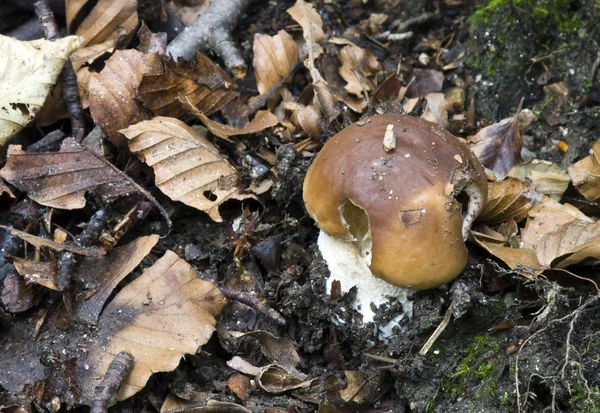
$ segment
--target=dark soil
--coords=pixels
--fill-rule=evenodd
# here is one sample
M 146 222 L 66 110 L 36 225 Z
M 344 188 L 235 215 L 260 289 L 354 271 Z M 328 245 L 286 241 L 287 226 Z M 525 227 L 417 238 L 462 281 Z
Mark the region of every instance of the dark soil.
M 332 299 L 324 293 L 328 270 L 316 247 L 317 228 L 304 210 L 301 193 L 303 179 L 312 158 L 296 152 L 293 144 L 281 144 L 274 138 L 267 145 L 277 153 L 277 179 L 271 192 L 257 201 L 229 201 L 222 210 L 224 224 L 214 223 L 204 214 L 155 194 L 172 215 L 174 225 L 169 235 L 161 239 L 151 254 L 158 258 L 169 248 L 192 264 L 201 277 L 235 289 L 255 292 L 286 318 L 286 326 L 281 326 L 242 304 L 230 303 L 219 319 L 218 332 L 199 354 L 184 357 L 177 371 L 153 375 L 145 389 L 132 398 L 113 407 L 112 412 L 157 412 L 169 392 L 186 399 L 201 391 L 209 398 L 238 403 L 255 412 L 544 412 L 600 412 L 600 320 L 595 316 L 600 304 L 590 283 L 553 274 L 533 280 L 505 269 L 484 251 L 469 244 L 470 259 L 466 270 L 454 283 L 413 295 L 413 314 L 389 340 L 379 342 L 373 334 L 374 326 L 361 324 L 351 309 L 352 293 Z M 400 66 L 405 79 L 417 67 L 420 41 L 455 37 L 451 47 L 465 47 L 465 64 L 456 70 L 445 72 L 445 86 L 453 86 L 458 80 L 470 84 L 468 100 L 473 98 L 480 127 L 513 115 L 521 99 L 540 116 L 524 140 L 532 157 L 551 160 L 565 167 L 584 156 L 599 135 L 599 74 L 591 68 L 600 53 L 600 8 L 597 0 L 482 1 L 475 5 L 468 1 L 386 0 L 362 1 L 316 1 L 327 29 L 337 35 L 374 13 L 387 13 L 390 21 L 418 16 L 425 11 L 437 12 L 439 17 L 415 28 L 413 39 L 393 44 L 385 53 L 385 68 Z M 16 316 L 0 309 L 0 357 L 14 357 L 13 369 L 0 374 L 23 374 L 30 378 L 50 373 L 44 392 L 28 386 L 20 393 L 0 392 L 0 407 L 33 400 L 33 411 L 50 411 L 51 394 L 60 396 L 64 410 L 85 411 L 78 406 L 77 363 L 89 337 L 96 333 L 88 326 L 76 325 L 65 331 L 45 331 L 33 341 L 34 322 L 48 309 L 48 326 L 64 315 L 60 297 L 45 297 L 38 307 Z M 303 361 L 302 372 L 315 380 L 309 389 L 273 394 L 250 389 L 242 402 L 225 384 L 234 371 L 225 362 L 237 355 L 259 367 L 269 363 L 255 342 L 230 338 L 227 331 L 263 330 L 296 342 Z M 235 32 L 249 62 L 254 33 L 273 34 L 292 23 L 285 10 L 295 3 L 288 0 L 254 5 Z M 346 387 L 346 371 L 361 371 L 368 379 L 361 402 L 342 403 L 338 390 Z M 27 202 L 0 215 L 0 224 L 24 228 L 16 220 L 29 221 L 43 213 Z M 452 299 L 457 305 L 449 326 L 424 357 L 418 352 L 442 320 Z M 129 238 L 161 229 L 160 215 L 152 213 Z M 569 90 L 567 97 L 555 97 L 545 86 L 564 80 Z M 68 227 L 87 219 L 57 212 L 54 219 Z M 23 248 L 1 233 L 3 246 L 18 256 Z M 245 275 L 232 259 L 236 243 L 246 245 L 240 258 Z M 253 137 L 241 140 L 253 155 L 263 143 Z M 9 264 L 0 262 L 0 280 L 12 274 Z M 387 320 L 396 309 L 380 308 L 378 320 Z M 543 119 L 553 114 L 564 118 L 552 126 Z M 117 203 L 105 207 L 110 213 L 127 207 Z M 249 182 L 252 169 L 238 161 Z M 569 144 L 566 154 L 556 147 L 559 140 Z M 259 222 L 242 238 L 243 232 L 257 216 Z M 364 41 L 376 53 L 377 45 Z

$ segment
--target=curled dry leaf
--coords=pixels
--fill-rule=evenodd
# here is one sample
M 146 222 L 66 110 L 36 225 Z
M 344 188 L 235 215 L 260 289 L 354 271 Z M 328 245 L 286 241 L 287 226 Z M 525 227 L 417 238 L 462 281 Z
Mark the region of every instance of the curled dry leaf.
M 315 65 L 315 61 L 321 54 L 323 50 L 319 43 L 326 39 L 323 30 L 323 23 L 321 17 L 311 4 L 301 0 L 297 0 L 294 6 L 286 11 L 303 29 L 303 35 L 307 45 L 308 51 L 308 56 L 304 63 L 309 70 L 314 84 L 324 80 Z
M 86 202 L 85 195 L 87 191 L 93 191 L 99 196 L 110 198 L 134 191 L 134 188 L 111 168 L 71 138 L 63 140 L 60 152 L 49 152 L 27 153 L 22 150 L 20 145 L 11 145 L 8 150 L 6 166 L 0 171 L 2 177 L 20 190 L 28 193 L 29 197 L 40 204 L 60 209 L 79 209 L 84 207 Z
M 0 71 L 2 75 L 0 79 L 0 145 L 4 145 L 8 140 L 20 131 L 36 116 L 50 92 L 70 55 L 80 46 L 80 38 L 73 36 L 63 38 L 56 41 L 39 40 L 24 42 L 8 37 L 0 35 Z
M 188 62 L 181 59 L 176 64 L 170 59 L 166 59 L 164 73 L 150 74 L 145 75 L 138 89 L 139 97 L 150 110 L 156 115 L 178 118 L 185 114 L 185 108 L 178 98 L 185 96 L 201 111 L 208 116 L 218 111 L 239 96 L 239 93 L 230 87 L 233 83 L 228 74 L 205 55 L 197 53 L 196 62 Z
M 482 129 L 475 135 L 467 139 L 471 143 L 470 148 L 475 154 L 482 164 L 493 171 L 498 179 L 503 179 L 512 168 L 514 166 L 522 162 L 521 151 L 523 143 L 518 118 L 519 117 L 515 116 L 503 120 L 495 124 L 490 125 Z
M 118 131 L 143 120 L 150 119 L 144 107 L 137 99 L 138 87 L 144 75 L 162 72 L 162 65 L 158 55 L 152 54 L 145 55 L 135 50 L 116 51 L 107 62 L 103 70 L 99 73 L 92 75 L 89 81 L 89 89 L 90 111 L 95 122 L 101 127 L 103 131 L 115 145 L 120 146 L 124 143 L 122 135 Z
M 98 0 L 93 6 L 93 8 L 77 28 L 75 34 L 83 38 L 83 46 L 98 44 L 113 39 L 117 39 L 124 36 L 130 38 L 133 34 L 138 25 L 137 0 Z M 67 26 L 70 31 L 76 30 L 73 24 L 80 16 L 87 5 L 95 3 L 90 0 L 68 0 L 66 3 L 66 10 Z
M 537 203 L 541 201 L 541 196 L 536 194 L 531 184 L 519 180 L 514 178 L 508 178 L 502 181 L 488 183 L 488 201 L 485 207 L 479 216 L 477 221 L 493 224 L 499 223 L 507 220 L 511 218 L 518 222 L 527 216 L 528 211 Z
M 594 201 L 600 198 L 600 140 L 597 140 L 590 151 L 590 155 L 571 166 L 568 170 L 574 185 L 581 194 L 589 201 Z
M 480 233 L 473 231 L 473 239 L 477 245 L 483 248 L 491 254 L 505 263 L 510 269 L 519 269 L 521 266 L 531 270 L 531 272 L 522 271 L 521 274 L 528 278 L 533 278 L 533 273 L 541 273 L 543 269 L 537 258 L 535 251 L 533 249 L 525 248 L 512 248 L 488 239 Z
M 339 50 L 339 56 L 341 64 L 339 72 L 342 77 L 347 83 L 345 89 L 350 93 L 363 98 L 363 89 L 361 83 L 367 91 L 374 90 L 377 86 L 375 82 L 375 75 L 380 68 L 378 61 L 370 51 L 354 45 L 348 45 Z
M 253 45 L 253 65 L 255 73 L 257 87 L 261 95 L 266 93 L 281 81 L 288 73 L 295 64 L 299 62 L 299 54 L 297 46 L 291 35 L 282 29 L 276 35 L 272 36 L 261 34 L 255 34 Z
M 535 159 L 529 162 L 514 166 L 509 172 L 508 176 L 524 181 L 531 182 L 536 192 L 542 194 L 549 196 L 557 201 L 561 199 L 571 180 L 568 174 L 561 168 L 552 162 Z
M 542 202 L 536 205 L 528 212 L 528 216 L 526 224 L 521 233 L 522 247 L 527 248 L 534 249 L 541 238 L 547 234 L 556 230 L 563 225 L 577 220 L 589 223 L 595 222 L 569 203 L 562 204 L 547 196 L 542 199 Z
M 198 348 L 207 342 L 214 330 L 215 318 L 227 302 L 218 289 L 212 283 L 198 278 L 193 268 L 186 262 L 171 251 L 167 251 L 164 256 L 138 278 L 122 289 L 105 309 L 99 321 L 99 335 L 98 342 L 90 346 L 86 364 L 90 370 L 83 370 L 83 383 L 84 396 L 88 403 L 93 398 L 93 390 L 100 382 L 113 358 L 121 351 L 128 351 L 134 358 L 134 366 L 120 388 L 116 399 L 122 400 L 131 396 L 143 388 L 151 374 L 162 371 L 170 371 L 176 368 L 184 354 L 197 352 Z
M 267 366 L 260 368 L 260 372 L 256 375 L 256 382 L 257 386 L 268 393 L 277 394 L 292 390 L 309 387 L 314 379 L 307 380 L 305 375 L 297 371 L 288 372 L 288 370 L 276 364 L 272 364 Z
M 235 168 L 224 159 L 216 148 L 198 132 L 177 119 L 156 116 L 153 120 L 141 122 L 121 131 L 129 141 L 129 149 L 148 165 L 154 168 L 156 186 L 170 198 L 205 212 L 216 222 L 222 222 L 218 207 L 230 198 L 243 199 L 238 186 L 239 177 Z
M 147 255 L 158 241 L 158 235 L 151 235 L 139 238 L 124 246 L 111 251 L 101 259 L 88 259 L 81 264 L 78 279 L 82 279 L 84 284 L 94 286 L 92 291 L 84 293 L 84 299 L 76 303 L 74 314 L 76 319 L 90 323 L 95 323 L 106 301 L 114 289 Z
M 221 138 L 227 140 L 232 136 L 254 134 L 268 128 L 276 126 L 279 123 L 277 118 L 273 113 L 268 110 L 262 110 L 258 112 L 253 120 L 242 129 L 236 128 L 216 122 L 210 119 L 196 107 L 193 104 L 187 96 L 184 96 L 179 98 L 185 108 L 200 120 L 212 133 Z

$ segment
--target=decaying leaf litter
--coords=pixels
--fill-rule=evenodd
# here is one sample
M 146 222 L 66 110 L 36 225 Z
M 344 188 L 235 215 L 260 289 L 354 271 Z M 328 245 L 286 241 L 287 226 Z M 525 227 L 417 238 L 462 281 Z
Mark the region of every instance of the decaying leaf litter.
M 1 27 L 3 35 L 2 62 L 12 62 L 11 53 L 30 63 L 8 69 L 0 80 L 5 110 L 2 122 L 0 297 L 0 411 L 106 411 L 190 411 L 414 412 L 437 411 L 596 411 L 600 406 L 600 378 L 597 374 L 598 324 L 593 315 L 598 305 L 597 262 L 600 258 L 598 124 L 600 111 L 597 9 L 591 2 L 481 2 L 475 7 L 462 1 L 266 2 L 235 0 L 153 2 L 128 0 L 88 2 L 50 1 L 62 39 L 51 42 L 32 35 L 27 28 L 37 21 L 30 1 L 0 9 L 5 16 L 19 16 Z M 468 267 L 454 283 L 412 295 L 412 318 L 405 318 L 392 336 L 381 340 L 373 331 L 403 311 L 397 304 L 380 308 L 373 324 L 363 326 L 352 308 L 353 292 L 324 294 L 328 270 L 315 246 L 317 229 L 302 207 L 302 183 L 306 170 L 325 141 L 361 116 L 402 111 L 439 124 L 464 140 L 485 166 L 489 185 L 488 204 L 470 234 Z M 85 121 L 85 139 L 78 138 L 65 102 L 77 89 Z M 185 56 L 183 39 L 202 51 L 175 63 L 169 55 Z M 78 85 L 59 74 L 69 56 Z M 198 16 L 184 37 L 174 42 L 177 33 Z M 527 43 L 515 56 L 507 44 Z M 202 32 L 203 22 L 216 24 L 214 33 Z M 233 5 L 240 14 L 222 13 Z

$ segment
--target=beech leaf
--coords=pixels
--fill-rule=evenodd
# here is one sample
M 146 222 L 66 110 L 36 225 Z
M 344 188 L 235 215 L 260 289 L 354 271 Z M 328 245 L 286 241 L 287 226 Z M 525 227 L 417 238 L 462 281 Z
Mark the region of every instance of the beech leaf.
M 590 155 L 571 166 L 568 170 L 574 185 L 579 192 L 589 201 L 594 201 L 600 198 L 600 140 L 597 140 L 594 144 L 590 152 Z
M 241 190 L 238 185 L 239 177 L 236 170 L 203 135 L 175 118 L 157 117 L 149 121 L 141 122 L 121 131 L 129 141 L 129 149 L 142 160 L 154 169 L 156 186 L 170 198 L 205 212 L 216 222 L 223 222 L 218 209 L 220 205 L 230 198 L 242 199 L 246 196 L 240 194 Z
M 538 202 L 541 201 L 541 196 L 536 194 L 531 184 L 519 180 L 514 178 L 508 178 L 503 181 L 488 183 L 488 200 L 486 205 L 478 217 L 478 221 L 493 224 L 499 223 L 507 220 L 511 218 L 518 222 L 527 216 L 528 211 Z
M 342 77 L 347 83 L 345 88 L 348 92 L 359 97 L 363 97 L 363 86 L 368 91 L 374 90 L 376 86 L 374 77 L 380 67 L 379 63 L 375 57 L 369 50 L 353 45 L 348 45 L 339 50 L 339 56 L 341 64 L 339 72 Z
M 117 400 L 123 400 L 133 395 L 143 388 L 149 378 L 154 372 L 171 371 L 177 367 L 183 354 L 193 354 L 211 337 L 217 317 L 227 301 L 214 284 L 197 277 L 194 269 L 184 260 L 171 251 L 167 251 L 164 256 L 138 278 L 123 288 L 107 306 L 100 318 L 98 342 L 88 348 L 89 353 L 86 364 L 89 369 L 83 369 L 83 391 L 88 404 L 93 396 L 93 390 L 102 379 L 112 359 L 121 351 L 128 351 L 134 358 L 133 368 L 119 389 Z
M 149 118 L 142 103 L 137 100 L 137 89 L 144 75 L 162 71 L 162 66 L 159 58 L 153 54 L 145 55 L 135 50 L 116 51 L 107 62 L 103 70 L 99 73 L 92 75 L 89 81 L 90 112 L 94 120 L 114 144 L 120 147 L 124 142 L 123 137 L 117 131 Z
M 282 80 L 299 60 L 299 54 L 297 46 L 291 35 L 282 29 L 274 36 L 270 36 L 262 34 L 255 34 L 253 45 L 253 65 L 255 72 L 257 87 L 261 95 L 269 91 Z
M 571 265 L 577 264 L 589 258 L 600 260 L 600 222 L 590 222 L 579 220 L 574 220 L 560 226 L 555 230 L 543 236 L 536 246 L 536 252 L 539 262 L 548 268 L 565 268 Z
M 6 165 L 0 172 L 1 177 L 22 191 L 27 192 L 30 198 L 43 205 L 61 209 L 80 209 L 86 205 L 85 192 L 94 190 L 97 195 L 110 198 L 133 191 L 135 189 L 111 168 L 93 155 L 87 148 L 80 145 L 71 138 L 67 138 L 63 141 L 59 152 L 49 152 L 27 153 L 22 150 L 20 145 L 10 145 L 8 151 Z
M 41 39 L 29 42 L 20 41 L 10 37 L 0 35 L 0 88 L 0 145 L 4 145 L 12 137 L 24 128 L 36 116 L 57 80 L 68 58 L 81 45 L 81 40 L 75 36 L 65 37 L 54 42 Z
M 319 57 L 323 50 L 319 43 L 326 39 L 323 30 L 323 22 L 320 16 L 310 3 L 308 3 L 303 0 L 297 0 L 294 6 L 288 9 L 287 12 L 303 29 L 303 35 L 308 48 L 308 56 L 304 63 L 309 70 L 314 84 L 324 80 L 315 65 L 315 60 Z
M 96 2 L 89 0 L 66 0 L 66 7 L 67 27 L 72 31 L 74 22 L 85 9 L 88 4 L 93 4 L 93 8 L 87 15 L 76 30 L 75 34 L 83 38 L 83 46 L 101 43 L 111 39 L 116 39 L 123 36 L 128 37 L 132 35 L 138 24 L 137 4 L 137 0 L 99 0 Z
M 514 166 L 509 172 L 507 176 L 516 178 L 524 181 L 531 182 L 536 192 L 542 194 L 548 195 L 557 201 L 561 199 L 571 180 L 568 174 L 560 167 L 552 162 L 536 159 L 529 162 Z

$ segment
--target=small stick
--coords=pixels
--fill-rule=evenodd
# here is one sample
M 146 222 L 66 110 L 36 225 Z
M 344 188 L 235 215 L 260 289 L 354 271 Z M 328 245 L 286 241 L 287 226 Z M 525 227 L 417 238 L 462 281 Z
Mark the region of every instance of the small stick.
M 70 116 L 72 137 L 78 142 L 82 141 L 85 134 L 85 122 L 82 109 L 81 100 L 77 86 L 77 78 L 70 59 L 67 59 L 62 72 L 62 81 L 63 79 L 62 92 L 63 98 L 65 102 L 67 110 Z M 47 0 L 39 0 L 34 4 L 36 13 L 40 20 L 45 33 L 48 40 L 54 41 L 60 38 L 60 33 L 53 14 Z
M 134 358 L 129 352 L 120 352 L 111 362 L 105 374 L 102 382 L 95 387 L 94 394 L 94 398 L 91 403 L 90 413 L 107 413 L 108 409 L 108 404 L 110 400 L 117 392 L 124 379 L 129 373 L 133 366 Z
M 271 320 L 282 326 L 286 325 L 285 318 L 278 312 L 267 305 L 266 300 L 262 300 L 248 293 L 223 287 L 220 287 L 220 290 L 228 299 L 239 302 L 248 306 L 260 313 L 264 315 Z
M 423 356 L 427 354 L 427 353 L 431 347 L 443 332 L 449 323 L 452 315 L 453 305 L 451 304 L 443 317 L 442 321 L 433 333 L 419 352 L 419 355 Z
M 198 17 L 196 21 L 175 38 L 167 47 L 167 52 L 176 62 L 180 57 L 186 60 L 194 60 L 197 51 L 204 52 L 211 50 L 221 58 L 226 66 L 236 78 L 242 78 L 246 76 L 247 66 L 239 49 L 233 40 L 232 31 L 252 0 L 213 0 L 205 13 Z

